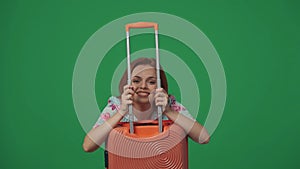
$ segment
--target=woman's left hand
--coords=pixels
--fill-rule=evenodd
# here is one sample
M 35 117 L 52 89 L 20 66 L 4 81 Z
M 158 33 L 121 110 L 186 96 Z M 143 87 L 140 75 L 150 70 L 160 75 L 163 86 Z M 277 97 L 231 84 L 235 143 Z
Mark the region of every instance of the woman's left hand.
M 157 90 L 156 88 L 156 92 L 154 96 L 155 104 L 157 106 L 161 106 L 162 108 L 162 112 L 164 112 L 168 105 L 168 95 L 166 91 L 162 88 L 158 88 Z

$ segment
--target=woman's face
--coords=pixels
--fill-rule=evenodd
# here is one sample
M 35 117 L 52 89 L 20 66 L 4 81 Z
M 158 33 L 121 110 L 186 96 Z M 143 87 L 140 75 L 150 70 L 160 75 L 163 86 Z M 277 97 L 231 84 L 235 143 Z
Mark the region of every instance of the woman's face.
M 139 103 L 149 103 L 149 95 L 154 92 L 157 86 L 156 72 L 155 68 L 154 68 L 149 65 L 140 65 L 136 67 L 135 67 L 132 72 L 132 76 L 131 81 L 132 81 L 132 85 L 134 88 L 135 93 L 133 97 L 134 102 Z

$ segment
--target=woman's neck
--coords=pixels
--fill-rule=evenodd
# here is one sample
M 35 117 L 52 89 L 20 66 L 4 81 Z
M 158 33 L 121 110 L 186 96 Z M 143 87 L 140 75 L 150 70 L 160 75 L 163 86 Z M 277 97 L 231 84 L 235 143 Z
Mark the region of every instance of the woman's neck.
M 152 107 L 150 103 L 148 104 L 133 104 L 133 112 L 136 117 L 138 121 L 143 120 L 147 120 L 151 119 L 153 111 L 153 105 Z

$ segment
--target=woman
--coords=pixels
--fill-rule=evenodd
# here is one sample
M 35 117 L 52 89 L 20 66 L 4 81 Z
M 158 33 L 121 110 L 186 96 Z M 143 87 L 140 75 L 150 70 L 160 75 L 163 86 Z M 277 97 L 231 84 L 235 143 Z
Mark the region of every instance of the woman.
M 89 152 L 95 151 L 106 139 L 109 133 L 120 121 L 125 122 L 129 122 L 128 105 L 132 104 L 134 117 L 134 121 L 157 119 L 156 107 L 161 105 L 163 113 L 163 120 L 171 120 L 183 128 L 190 138 L 196 142 L 204 144 L 209 142 L 210 137 L 205 128 L 197 122 L 181 104 L 175 101 L 174 97 L 168 95 L 168 86 L 165 73 L 161 68 L 160 70 L 161 84 L 161 88 L 157 89 L 156 74 L 156 64 L 155 59 L 149 58 L 139 58 L 131 63 L 131 85 L 126 85 L 127 81 L 127 70 L 124 74 L 120 82 L 119 87 L 120 93 L 123 93 L 118 97 L 111 96 L 107 105 L 104 109 L 95 125 L 91 131 L 89 131 L 84 140 L 83 147 L 84 151 Z

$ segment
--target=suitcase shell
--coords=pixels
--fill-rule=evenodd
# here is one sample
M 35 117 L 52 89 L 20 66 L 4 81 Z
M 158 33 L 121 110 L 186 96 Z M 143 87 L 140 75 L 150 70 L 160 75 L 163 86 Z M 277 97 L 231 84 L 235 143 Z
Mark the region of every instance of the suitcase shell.
M 106 144 L 106 148 L 108 152 L 108 157 L 107 161 L 108 165 L 108 169 L 155 169 L 188 169 L 188 147 L 186 134 L 182 128 L 168 120 L 169 121 L 163 121 L 163 131 L 158 133 L 158 122 L 146 123 L 134 123 L 134 127 L 135 133 L 131 134 L 129 131 L 129 124 L 124 123 L 117 127 L 112 130 L 109 135 Z

